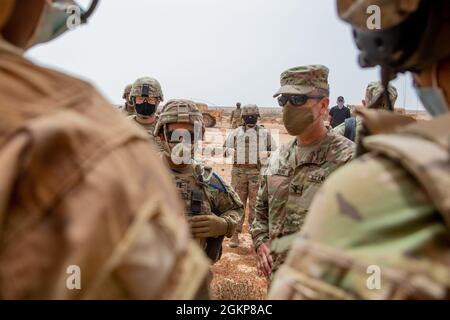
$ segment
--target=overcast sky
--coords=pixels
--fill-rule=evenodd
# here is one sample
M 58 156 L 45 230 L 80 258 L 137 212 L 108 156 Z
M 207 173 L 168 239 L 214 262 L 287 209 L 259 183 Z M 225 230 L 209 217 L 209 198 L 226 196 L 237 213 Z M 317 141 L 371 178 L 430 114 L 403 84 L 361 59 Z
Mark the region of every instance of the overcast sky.
M 91 82 L 113 103 L 120 104 L 124 86 L 139 77 L 148 76 L 156 78 L 161 82 L 166 99 L 175 98 L 186 98 L 221 106 L 233 105 L 238 101 L 266 106 L 277 106 L 272 96 L 279 86 L 279 75 L 287 68 L 308 64 L 324 64 L 330 68 L 331 100 L 334 104 L 338 95 L 343 95 L 349 104 L 360 104 L 367 83 L 379 79 L 378 69 L 360 69 L 356 62 L 357 53 L 349 27 L 337 18 L 334 1 L 325 0 L 108 0 L 103 0 L 89 24 L 67 33 L 55 41 L 32 49 L 28 54 L 33 60 L 80 77 Z M 406 105 L 409 109 L 417 109 L 419 104 L 411 84 L 411 77 L 401 77 L 394 82 L 399 92 L 398 106 Z

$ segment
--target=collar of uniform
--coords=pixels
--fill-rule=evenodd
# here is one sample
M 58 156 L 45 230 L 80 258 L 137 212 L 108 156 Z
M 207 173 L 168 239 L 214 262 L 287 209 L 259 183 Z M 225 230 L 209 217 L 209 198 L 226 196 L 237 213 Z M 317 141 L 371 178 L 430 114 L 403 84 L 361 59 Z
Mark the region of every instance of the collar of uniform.
M 13 45 L 0 36 L 0 52 L 7 52 L 22 56 L 24 55 L 24 50 L 17 47 Z
M 296 138 L 289 143 L 289 148 L 287 148 L 286 155 L 282 157 L 289 160 L 287 161 L 292 167 L 294 169 L 299 166 L 306 164 L 321 164 L 326 161 L 329 147 L 329 142 L 332 137 L 333 133 L 329 129 L 326 136 L 323 139 L 316 143 L 308 146 L 299 146 Z M 300 154 L 299 151 L 304 151 L 304 154 Z M 323 148 L 324 144 L 328 144 L 327 146 Z

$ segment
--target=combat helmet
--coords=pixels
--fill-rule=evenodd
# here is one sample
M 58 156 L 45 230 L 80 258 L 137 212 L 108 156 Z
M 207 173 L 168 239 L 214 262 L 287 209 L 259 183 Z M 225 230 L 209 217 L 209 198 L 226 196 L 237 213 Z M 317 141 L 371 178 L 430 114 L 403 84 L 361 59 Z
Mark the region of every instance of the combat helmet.
M 244 105 L 241 109 L 241 117 L 254 115 L 258 117 L 260 117 L 259 109 L 257 105 L 253 104 L 247 104 L 249 105 Z
M 124 89 L 123 95 L 122 97 L 123 99 L 127 99 L 127 95 L 129 98 L 130 92 L 131 94 L 132 84 L 128 84 Z
M 384 88 L 381 82 L 377 81 L 368 84 L 365 97 L 366 104 L 371 105 L 373 101 L 377 99 L 377 97 L 378 97 L 383 94 L 384 90 Z M 398 94 L 397 90 L 393 85 L 389 84 L 388 90 L 391 104 L 394 106 L 398 96 Z M 377 109 L 388 109 L 388 107 L 385 102 L 381 102 L 378 106 L 377 104 Z
M 359 58 L 359 64 L 363 67 L 381 66 L 381 80 L 385 89 L 383 95 L 373 103 L 376 104 L 383 96 L 390 109 L 393 110 L 387 89 L 389 81 L 395 78 L 397 73 L 409 71 L 419 73 L 435 64 L 450 55 L 450 1 L 445 0 L 336 0 L 339 17 L 352 25 L 355 43 L 360 51 Z M 369 19 L 368 9 L 378 10 L 379 19 Z M 434 114 L 439 114 L 443 110 L 427 110 Z
M 171 123 L 189 123 L 193 124 L 197 128 L 202 128 L 202 135 L 204 134 L 205 130 L 202 113 L 198 110 L 195 102 L 188 100 L 175 99 L 167 102 L 164 106 L 159 117 L 155 127 L 154 135 L 157 136 L 161 134 L 167 135 L 167 125 Z
M 135 99 L 137 96 L 148 97 L 153 97 L 157 98 L 162 102 L 164 98 L 162 90 L 160 83 L 156 79 L 148 77 L 144 77 L 136 80 L 133 84 L 131 90 L 129 99 L 131 105 L 135 106 Z

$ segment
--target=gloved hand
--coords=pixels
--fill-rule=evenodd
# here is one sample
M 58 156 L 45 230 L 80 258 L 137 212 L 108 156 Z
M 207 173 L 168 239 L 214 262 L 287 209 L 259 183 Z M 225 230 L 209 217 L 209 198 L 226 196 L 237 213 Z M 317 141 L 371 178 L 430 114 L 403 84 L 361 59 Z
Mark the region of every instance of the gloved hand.
M 222 236 L 227 233 L 228 225 L 227 221 L 223 218 L 219 217 L 215 215 L 198 215 L 200 216 L 195 216 L 189 219 L 190 224 L 192 233 L 195 238 L 204 238 Z

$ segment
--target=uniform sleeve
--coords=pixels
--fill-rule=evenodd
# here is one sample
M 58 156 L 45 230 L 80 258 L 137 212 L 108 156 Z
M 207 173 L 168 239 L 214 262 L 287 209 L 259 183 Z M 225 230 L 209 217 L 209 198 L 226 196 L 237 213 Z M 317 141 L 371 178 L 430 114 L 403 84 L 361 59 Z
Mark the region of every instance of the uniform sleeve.
M 332 117 L 334 113 L 334 107 L 332 107 L 329 112 L 329 115 Z
M 345 122 L 344 122 L 332 129 L 333 132 L 338 135 L 344 136 L 345 132 Z
M 260 181 L 260 185 L 257 196 L 256 200 L 255 209 L 255 217 L 250 229 L 254 244 L 256 250 L 263 243 L 267 242 L 269 239 L 269 232 L 268 209 L 268 198 L 267 179 L 267 175 L 262 175 Z
M 232 236 L 239 222 L 243 218 L 244 212 L 243 205 L 239 197 L 233 188 L 229 185 L 216 176 L 214 179 L 214 183 L 218 185 L 221 190 L 215 193 L 217 196 L 216 202 L 216 206 L 215 210 L 218 215 L 226 220 L 229 225 L 228 233 L 226 234 L 227 238 Z

